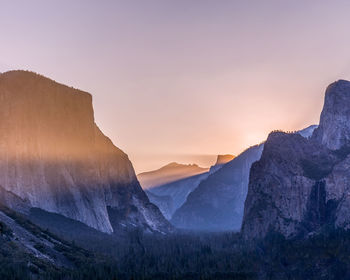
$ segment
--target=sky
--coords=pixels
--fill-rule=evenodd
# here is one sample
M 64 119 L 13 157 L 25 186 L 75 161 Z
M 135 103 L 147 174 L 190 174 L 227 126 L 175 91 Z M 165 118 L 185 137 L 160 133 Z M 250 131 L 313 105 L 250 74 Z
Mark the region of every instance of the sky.
M 90 92 L 93 98 L 96 123 L 111 140 L 128 154 L 137 172 L 152 170 L 173 161 L 184 163 L 197 163 L 205 167 L 213 163 L 217 154 L 238 154 L 248 147 L 264 141 L 271 130 L 280 129 L 288 131 L 301 129 L 309 125 L 318 123 L 326 86 L 337 79 L 350 79 L 350 1 L 327 1 L 247 0 L 243 1 L 227 0 L 127 0 L 123 1 L 55 0 L 34 0 L 30 1 L 0 0 L 0 72 L 15 69 L 32 70 L 65 84 Z

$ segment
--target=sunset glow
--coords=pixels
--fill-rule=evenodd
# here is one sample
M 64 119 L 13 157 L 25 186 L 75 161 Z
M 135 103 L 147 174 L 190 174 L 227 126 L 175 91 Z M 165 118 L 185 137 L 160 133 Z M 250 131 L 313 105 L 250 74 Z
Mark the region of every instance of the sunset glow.
M 269 132 L 275 129 L 298 130 L 318 122 L 323 102 L 324 88 L 336 79 L 350 79 L 350 38 L 347 34 L 350 22 L 348 1 L 219 1 L 176 1 L 101 1 L 43 1 L 0 1 L 0 26 L 8 32 L 2 34 L 0 49 L 0 72 L 15 69 L 31 70 L 92 94 L 95 113 L 95 121 L 117 146 L 121 148 L 130 156 L 137 173 L 154 169 L 170 162 L 197 163 L 206 167 L 213 163 L 217 154 L 238 154 L 248 147 L 265 140 Z

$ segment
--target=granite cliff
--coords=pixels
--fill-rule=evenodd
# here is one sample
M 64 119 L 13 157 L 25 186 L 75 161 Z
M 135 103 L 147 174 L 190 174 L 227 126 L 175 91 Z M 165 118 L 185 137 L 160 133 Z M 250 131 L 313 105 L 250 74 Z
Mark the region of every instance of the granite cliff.
M 126 154 L 115 146 L 100 130 L 95 123 L 92 102 L 92 96 L 88 93 L 65 86 L 42 76 L 26 71 L 11 71 L 0 75 L 0 183 L 3 203 L 22 212 L 31 208 L 39 208 L 49 212 L 57 213 L 69 218 L 82 222 L 91 227 L 109 233 L 127 227 L 142 227 L 151 231 L 166 231 L 170 227 L 157 207 L 151 204 L 138 183 L 133 167 Z
M 327 226 L 350 229 L 350 172 L 350 81 L 339 80 L 328 87 L 325 94 L 325 100 L 318 127 L 309 138 L 304 138 L 296 133 L 272 132 L 267 139 L 261 159 L 252 165 L 250 177 L 248 194 L 245 204 L 244 218 L 242 232 L 246 238 L 262 238 L 272 231 L 280 233 L 287 237 L 303 236 L 318 231 Z

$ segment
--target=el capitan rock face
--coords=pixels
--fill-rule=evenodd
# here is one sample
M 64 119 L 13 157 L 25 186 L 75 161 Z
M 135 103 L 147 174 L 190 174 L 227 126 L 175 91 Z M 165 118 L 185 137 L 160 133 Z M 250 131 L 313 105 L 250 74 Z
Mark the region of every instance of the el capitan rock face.
M 12 71 L 0 75 L 0 187 L 26 202 L 29 208 L 35 207 L 80 221 L 93 228 L 110 233 L 119 228 L 133 225 L 155 230 L 165 231 L 170 227 L 160 212 L 148 199 L 139 184 L 127 155 L 119 149 L 99 130 L 94 121 L 92 98 L 90 94 L 60 84 L 34 73 L 23 71 Z
M 310 138 L 304 138 L 295 133 L 274 132 L 269 135 L 261 159 L 252 166 L 250 178 L 248 195 L 246 200 L 242 233 L 247 238 L 261 238 L 271 231 L 277 231 L 287 237 L 307 234 L 318 230 L 327 225 L 349 229 L 350 225 L 350 166 L 350 82 L 341 80 L 332 84 L 327 88 L 324 107 L 321 116 L 319 126 Z

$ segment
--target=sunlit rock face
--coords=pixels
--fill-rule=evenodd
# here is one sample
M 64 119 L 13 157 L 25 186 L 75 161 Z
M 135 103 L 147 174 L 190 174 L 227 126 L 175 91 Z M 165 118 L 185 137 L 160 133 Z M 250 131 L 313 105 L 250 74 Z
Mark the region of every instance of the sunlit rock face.
M 235 156 L 228 154 L 224 154 L 226 155 L 219 155 L 217 156 L 217 160 L 215 164 L 216 165 L 221 165 L 225 164 L 230 161 L 234 159 Z
M 94 121 L 92 98 L 90 94 L 62 85 L 44 77 L 26 71 L 12 71 L 0 75 L 0 187 L 28 202 L 29 207 L 36 207 L 80 221 L 101 231 L 111 233 L 121 227 L 140 226 L 153 230 L 166 230 L 170 227 L 157 208 L 151 204 L 138 183 L 131 163 L 125 153 L 119 149 L 99 130 Z
M 250 168 L 253 162 L 259 160 L 263 149 L 263 144 L 251 147 L 233 159 L 228 157 L 223 158 L 219 157 L 216 165 L 211 168 L 207 178 L 201 181 L 197 188 L 189 194 L 185 203 L 176 211 L 171 220 L 172 224 L 179 228 L 204 231 L 239 231 L 242 223 L 244 203 L 247 193 Z M 226 164 L 222 164 L 225 159 Z
M 219 155 L 218 154 L 216 163 L 212 166 L 211 165 L 210 172 L 211 174 L 214 173 L 220 169 L 227 163 L 234 159 L 235 157 L 235 156 L 228 154 L 224 154 L 226 155 Z
M 242 233 L 247 238 L 262 238 L 271 231 L 277 231 L 287 237 L 309 234 L 320 230 L 325 226 L 332 226 L 350 229 L 350 142 L 350 82 L 341 80 L 330 85 L 326 90 L 324 107 L 321 115 L 319 127 L 315 130 L 310 138 L 304 138 L 295 133 L 288 133 L 277 132 L 271 133 L 266 142 L 261 159 L 252 166 L 247 199 L 245 205 L 244 219 Z

